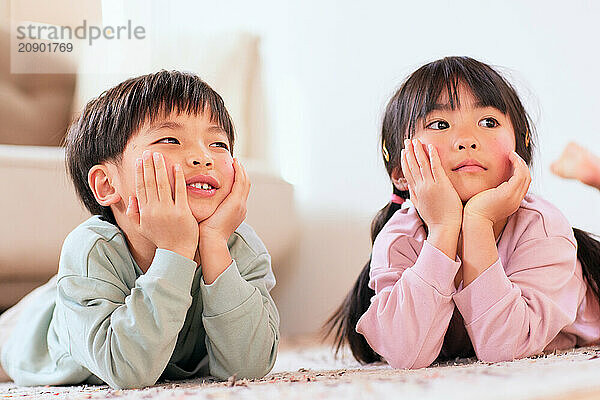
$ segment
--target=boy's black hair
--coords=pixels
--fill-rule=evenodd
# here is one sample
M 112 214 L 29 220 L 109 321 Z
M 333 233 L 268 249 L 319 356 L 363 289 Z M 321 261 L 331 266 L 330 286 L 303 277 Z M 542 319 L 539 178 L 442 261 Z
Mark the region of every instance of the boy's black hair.
M 447 96 L 452 109 L 459 108 L 459 88 L 467 87 L 482 106 L 494 107 L 509 117 L 515 133 L 516 151 L 529 167 L 532 166 L 535 137 L 532 123 L 515 90 L 498 72 L 488 65 L 468 57 L 447 57 L 422 66 L 407 78 L 388 103 L 383 120 L 381 140 L 384 163 L 389 175 L 400 166 L 400 156 L 405 138 L 412 138 L 418 125 L 433 109 L 443 91 Z M 373 350 L 362 335 L 356 332 L 356 326 L 359 319 L 367 310 L 375 293 L 369 286 L 370 259 L 363 268 L 356 282 L 340 306 L 325 324 L 326 335 L 334 334 L 336 353 L 347 342 L 356 360 L 365 363 L 381 361 L 382 357 Z M 600 243 L 584 232 L 574 228 L 575 237 L 578 243 L 577 255 L 582 265 L 585 279 L 589 282 L 594 294 L 598 297 L 598 288 L 600 281 Z M 372 243 L 392 215 L 402 207 L 398 204 L 390 202 L 378 212 L 371 224 L 371 237 Z M 400 191 L 393 186 L 393 192 L 405 199 L 409 198 L 409 191 Z
M 195 115 L 209 113 L 211 119 L 225 130 L 230 144 L 230 150 L 233 154 L 234 136 L 234 127 L 220 95 L 195 74 L 184 72 L 162 70 L 158 72 L 129 79 L 104 92 L 98 97 L 88 102 L 79 116 L 70 126 L 66 139 L 66 159 L 68 171 L 80 199 L 86 208 L 94 215 L 100 215 L 111 223 L 117 224 L 110 208 L 98 204 L 88 184 L 88 172 L 95 165 L 105 162 L 120 163 L 127 143 L 140 129 L 143 125 L 167 117 L 174 112 Z

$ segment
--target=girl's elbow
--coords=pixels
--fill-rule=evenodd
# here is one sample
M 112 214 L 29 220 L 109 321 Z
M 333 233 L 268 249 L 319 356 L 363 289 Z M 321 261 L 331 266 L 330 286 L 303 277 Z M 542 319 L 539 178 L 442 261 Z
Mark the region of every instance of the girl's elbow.
M 475 353 L 479 361 L 487 363 L 494 363 L 507 361 L 511 361 L 517 358 L 513 349 L 511 348 L 506 348 L 502 346 L 498 347 L 485 347 L 481 347 L 475 348 Z
M 385 358 L 389 365 L 396 369 L 412 369 L 410 370 L 425 368 L 430 366 L 433 361 L 426 360 L 422 359 L 412 360 L 402 357 L 395 357 L 393 358 Z

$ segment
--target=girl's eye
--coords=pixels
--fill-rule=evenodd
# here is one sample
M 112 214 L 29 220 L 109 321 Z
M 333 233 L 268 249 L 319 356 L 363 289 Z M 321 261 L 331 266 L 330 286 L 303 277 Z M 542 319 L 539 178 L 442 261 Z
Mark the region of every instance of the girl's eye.
M 426 128 L 436 130 L 440 130 L 447 129 L 451 126 L 448 123 L 448 122 L 442 120 L 438 120 L 430 123 L 426 126 Z
M 487 128 L 494 128 L 498 126 L 499 126 L 499 122 L 494 118 L 490 117 L 487 117 L 479 121 L 479 126 Z
M 212 147 L 219 147 L 223 148 L 227 150 L 229 150 L 229 147 L 227 143 L 223 142 L 216 142 L 209 145 Z
M 168 138 L 164 138 L 157 141 L 156 143 L 174 144 L 180 144 L 179 140 L 175 138 L 171 137 L 166 137 Z

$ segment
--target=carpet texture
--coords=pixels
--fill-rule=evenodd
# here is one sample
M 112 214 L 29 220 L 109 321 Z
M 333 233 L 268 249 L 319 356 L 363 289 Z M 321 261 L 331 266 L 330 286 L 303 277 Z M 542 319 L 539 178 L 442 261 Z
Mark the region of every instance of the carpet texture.
M 336 359 L 329 346 L 301 343 L 288 343 L 282 346 L 274 370 L 265 378 L 256 380 L 236 379 L 232 377 L 226 382 L 219 382 L 209 379 L 172 382 L 164 382 L 148 388 L 135 390 L 113 390 L 105 386 L 38 387 L 31 388 L 18 387 L 11 383 L 0 384 L 0 399 L 181 399 L 377 399 L 396 398 L 405 400 L 412 399 L 461 399 L 564 399 L 575 400 L 600 399 L 600 347 L 588 347 L 507 362 L 489 364 L 470 359 L 460 359 L 418 370 L 395 370 L 383 363 L 361 366 L 346 352 Z

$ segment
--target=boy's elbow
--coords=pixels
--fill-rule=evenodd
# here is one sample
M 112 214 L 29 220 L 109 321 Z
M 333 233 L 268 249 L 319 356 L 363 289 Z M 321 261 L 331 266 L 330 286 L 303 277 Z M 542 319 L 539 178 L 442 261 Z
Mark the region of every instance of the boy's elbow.
M 212 375 L 220 379 L 225 380 L 234 375 L 239 379 L 255 379 L 262 378 L 270 372 L 274 365 L 275 356 L 270 359 L 265 361 L 258 361 L 251 363 L 235 363 L 238 365 L 231 365 L 221 370 L 211 372 Z
M 160 377 L 160 373 L 155 372 L 141 369 L 135 370 L 131 369 L 128 371 L 115 371 L 109 376 L 101 379 L 105 381 L 112 389 L 122 390 L 123 389 L 138 389 L 154 385 Z
M 253 357 L 239 357 L 234 360 L 229 360 L 228 365 L 216 364 L 211 369 L 211 375 L 223 380 L 225 380 L 234 375 L 239 379 L 255 379 L 264 377 L 269 373 L 275 364 L 277 352 L 277 345 L 275 344 L 268 353 L 260 352 Z
M 241 378 L 250 379 L 258 379 L 263 377 L 267 375 L 271 370 L 274 364 L 264 364 L 262 365 L 250 366 L 247 368 L 241 368 L 237 374 L 237 377 Z

